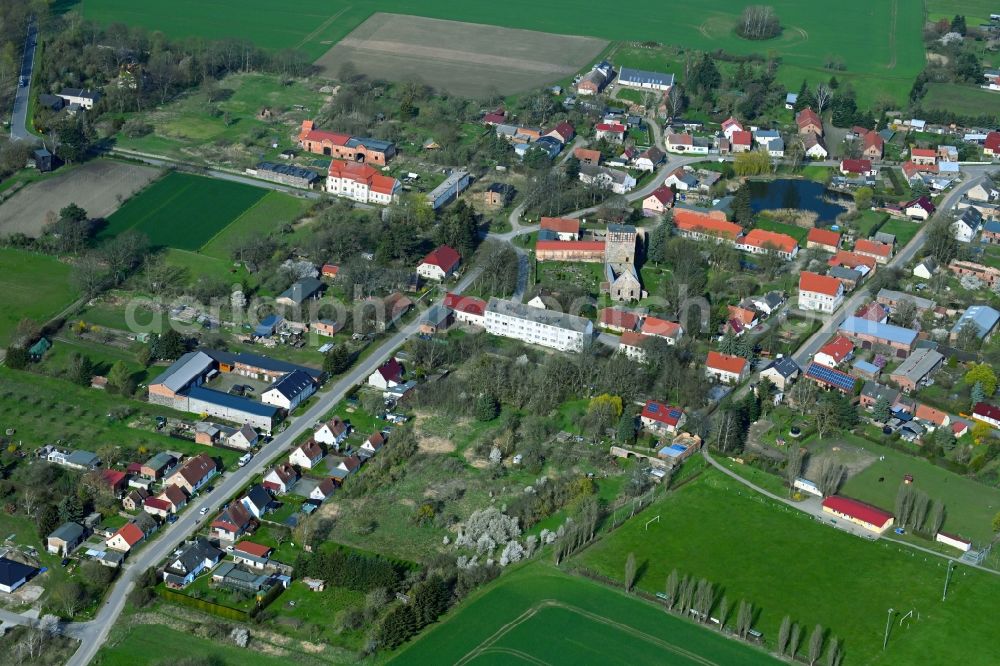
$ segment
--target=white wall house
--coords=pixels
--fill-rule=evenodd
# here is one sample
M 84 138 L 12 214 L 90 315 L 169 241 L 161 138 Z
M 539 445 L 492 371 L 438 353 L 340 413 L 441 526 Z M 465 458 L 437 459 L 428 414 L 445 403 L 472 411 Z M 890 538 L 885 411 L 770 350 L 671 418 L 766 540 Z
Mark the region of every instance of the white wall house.
M 831 313 L 839 307 L 844 298 L 844 287 L 842 281 L 832 277 L 805 271 L 800 274 L 798 308 L 804 310 L 817 311 L 827 313 Z
M 485 325 L 487 332 L 497 336 L 507 337 L 564 351 L 582 351 L 586 343 L 593 338 L 593 324 L 591 320 L 564 313 L 536 308 L 523 304 L 491 297 L 485 313 Z

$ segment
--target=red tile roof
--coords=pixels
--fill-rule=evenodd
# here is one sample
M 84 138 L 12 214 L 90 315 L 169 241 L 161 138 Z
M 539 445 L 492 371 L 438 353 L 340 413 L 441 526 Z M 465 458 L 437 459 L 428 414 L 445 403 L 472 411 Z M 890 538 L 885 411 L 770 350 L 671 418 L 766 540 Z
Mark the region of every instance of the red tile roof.
M 328 277 L 336 277 L 339 272 L 339 266 L 331 264 L 324 264 L 321 269 L 321 275 Z
M 540 221 L 540 229 L 550 230 L 559 233 L 568 233 L 579 234 L 580 230 L 580 220 L 571 218 L 542 217 Z
M 204 454 L 199 454 L 184 463 L 178 473 L 191 485 L 195 486 L 210 474 L 216 470 L 216 462 Z
M 323 453 L 322 448 L 314 439 L 311 438 L 293 449 L 293 451 L 300 450 L 309 460 L 313 461 L 321 458 Z
M 915 414 L 916 418 L 932 422 L 939 426 L 944 424 L 950 417 L 944 412 L 918 402 Z
M 575 133 L 575 129 L 570 123 L 563 121 L 558 124 L 547 132 L 546 135 L 550 134 L 557 133 L 565 140 L 569 140 L 572 139 Z
M 446 245 L 440 245 L 423 259 L 422 264 L 427 264 L 439 267 L 446 273 L 453 271 L 459 265 L 461 258 L 458 252 L 452 248 Z
M 973 416 L 980 416 L 991 419 L 1000 421 L 1000 408 L 983 402 L 975 404 L 973 411 Z
M 647 418 L 671 426 L 677 426 L 683 416 L 683 411 L 678 407 L 674 407 L 654 401 L 647 401 L 641 414 L 641 418 Z
M 984 142 L 984 147 L 996 153 L 1000 153 L 1000 132 L 996 131 L 992 131 L 988 133 Z
M 115 487 L 124 482 L 127 477 L 127 473 L 109 469 L 102 471 L 101 476 L 102 479 L 108 486 Z
M 355 162 L 348 162 L 341 160 L 331 160 L 328 172 L 331 177 L 351 180 L 358 183 L 365 183 L 371 191 L 382 194 L 392 194 L 399 182 L 391 177 L 383 175 L 377 170 L 367 164 Z
M 444 301 L 444 305 L 453 310 L 466 313 L 477 316 L 484 316 L 485 310 L 487 303 L 481 299 L 469 296 L 464 296 L 452 293 L 447 293 Z
M 748 146 L 752 145 L 753 137 L 752 133 L 748 131 L 736 131 L 732 133 L 731 142 L 734 145 Z
M 855 312 L 855 316 L 864 319 L 872 321 L 882 321 L 888 314 L 886 309 L 882 304 L 875 302 L 871 302 L 861 307 Z
M 680 333 L 682 328 L 680 324 L 655 317 L 646 317 L 643 322 L 641 329 L 643 334 L 668 338 L 675 338 Z
M 647 198 L 656 198 L 663 206 L 668 206 L 674 202 L 675 195 L 672 189 L 666 186 L 662 186 L 651 192 Z
M 626 346 L 640 348 L 644 342 L 651 337 L 634 331 L 627 330 L 620 335 L 619 340 L 620 346 Z
M 892 246 L 879 242 L 866 239 L 858 239 L 855 243 L 854 252 L 888 258 L 891 254 L 892 250 Z
M 865 503 L 841 496 L 833 496 L 823 499 L 822 506 L 842 514 L 881 528 L 893 518 L 892 514 Z
M 871 131 L 864 135 L 863 145 L 865 150 L 871 147 L 876 147 L 881 150 L 884 145 L 884 141 L 880 135 L 876 131 Z
M 742 244 L 763 249 L 775 249 L 782 252 L 789 253 L 793 252 L 798 244 L 795 238 L 785 234 L 762 229 L 751 229 L 741 241 Z
M 328 142 L 334 145 L 343 146 L 350 140 L 351 136 L 350 134 L 341 133 L 315 129 L 307 129 L 303 128 L 298 137 L 300 141 Z
M 174 505 L 166 500 L 154 497 L 147 497 L 144 501 L 145 505 L 157 510 L 164 511 L 170 511 Z
M 809 230 L 807 237 L 807 241 L 829 246 L 834 248 L 838 248 L 841 240 L 841 234 L 827 229 L 815 228 Z
M 684 209 L 675 208 L 673 215 L 674 224 L 678 230 L 713 235 L 734 240 L 742 233 L 743 229 L 740 225 L 709 215 Z
M 599 324 L 606 326 L 612 326 L 629 330 L 635 330 L 639 324 L 639 316 L 635 313 L 618 308 L 609 307 L 601 309 L 599 313 Z
M 742 130 L 742 125 L 738 120 L 733 117 L 729 117 L 721 124 L 723 131 L 731 127 L 736 127 Z
M 747 365 L 747 360 L 741 357 L 722 353 L 714 351 L 709 351 L 706 362 L 706 367 L 717 370 L 734 374 L 741 374 Z
M 849 356 L 854 350 L 854 345 L 851 340 L 843 336 L 838 335 L 829 342 L 819 349 L 818 353 L 825 354 L 833 358 L 836 363 L 839 363 Z
M 861 174 L 870 172 L 872 168 L 872 164 L 870 160 L 866 159 L 845 159 L 841 161 L 840 168 L 842 172 Z
M 619 133 L 624 133 L 626 129 L 625 126 L 618 123 L 598 123 L 595 127 L 596 131 Z
M 582 148 L 576 148 L 573 153 L 576 158 L 582 161 L 588 161 L 596 163 L 600 162 L 602 156 L 601 151 Z
M 268 556 L 273 549 L 271 547 L 249 541 L 242 541 L 234 546 L 234 550 L 249 554 L 257 557 L 264 558 Z
M 923 149 L 913 147 L 915 148 L 911 148 L 910 153 L 911 158 L 914 157 L 923 157 L 936 158 L 936 154 L 935 150 L 931 149 Z
M 796 122 L 800 129 L 811 124 L 814 124 L 822 128 L 822 121 L 818 114 L 809 107 L 807 107 L 796 114 Z
M 800 275 L 799 286 L 799 290 L 832 296 L 836 296 L 842 287 L 840 281 L 833 277 L 819 274 L 808 271 L 803 271 Z
M 119 529 L 115 534 L 121 536 L 130 547 L 133 546 L 144 538 L 144 532 L 134 523 L 128 523 Z
M 177 485 L 171 484 L 162 491 L 159 497 L 164 498 L 174 506 L 178 506 L 183 504 L 187 501 L 187 496 L 184 490 Z
M 852 268 L 863 265 L 871 269 L 875 268 L 877 264 L 876 260 L 872 257 L 844 250 L 840 250 L 828 261 L 828 265 L 833 266 L 845 266 Z
M 403 369 L 401 365 L 395 357 L 393 357 L 378 368 L 377 370 L 384 380 L 400 382 L 403 374 Z

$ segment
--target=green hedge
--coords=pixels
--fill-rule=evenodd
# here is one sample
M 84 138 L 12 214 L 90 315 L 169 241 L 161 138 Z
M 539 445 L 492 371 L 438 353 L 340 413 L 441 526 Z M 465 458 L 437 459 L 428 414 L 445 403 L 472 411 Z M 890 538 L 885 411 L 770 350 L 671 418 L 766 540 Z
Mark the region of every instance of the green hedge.
M 253 614 L 242 610 L 214 603 L 203 599 L 199 599 L 168 588 L 161 588 L 159 591 L 161 596 L 166 600 L 193 608 L 227 619 L 243 622 L 249 621 Z

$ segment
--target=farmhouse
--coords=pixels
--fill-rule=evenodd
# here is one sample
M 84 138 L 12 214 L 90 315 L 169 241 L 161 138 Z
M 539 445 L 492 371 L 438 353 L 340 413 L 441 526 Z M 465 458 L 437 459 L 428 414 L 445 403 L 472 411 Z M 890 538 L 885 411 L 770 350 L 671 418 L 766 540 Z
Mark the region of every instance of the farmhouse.
M 807 249 L 819 249 L 833 253 L 836 253 L 839 249 L 841 238 L 841 234 L 830 230 L 817 227 L 812 227 L 807 234 Z
M 675 322 L 668 321 L 660 318 L 647 316 L 643 320 L 640 332 L 645 335 L 662 338 L 672 345 L 676 344 L 679 339 L 683 336 L 683 329 L 681 325 Z
M 823 136 L 823 126 L 822 121 L 818 114 L 808 106 L 797 113 L 795 119 L 798 129 L 799 134 L 812 134 L 818 136 Z
M 458 252 L 447 245 L 440 245 L 426 256 L 419 265 L 416 272 L 419 276 L 429 279 L 440 281 L 445 279 L 454 274 L 461 262 L 461 258 Z
M 803 310 L 817 311 L 831 313 L 839 307 L 844 297 L 844 286 L 838 279 L 808 271 L 800 273 L 798 307 Z
M 894 518 L 892 514 L 862 502 L 841 496 L 834 495 L 823 500 L 822 505 L 823 511 L 853 523 L 873 532 L 880 534 L 892 526 Z
M 944 356 L 936 350 L 921 348 L 916 350 L 899 365 L 889 376 L 891 381 L 897 384 L 904 393 L 910 393 L 941 365 L 944 360 Z
M 625 194 L 634 188 L 636 184 L 636 179 L 626 172 L 601 166 L 581 165 L 579 173 L 579 180 L 587 184 L 591 184 L 608 189 L 617 194 Z
M 593 321 L 565 313 L 551 311 L 493 297 L 489 301 L 485 313 L 485 328 L 490 334 L 517 339 L 526 342 L 565 351 L 582 351 L 584 345 L 593 338 Z
M 673 206 L 675 198 L 673 190 L 666 186 L 661 186 L 655 190 L 643 200 L 642 205 L 643 215 L 649 217 L 649 216 L 660 215 Z
M 166 485 L 175 485 L 184 490 L 190 495 L 199 490 L 212 478 L 217 474 L 216 462 L 204 454 L 200 454 L 187 460 L 176 473 L 167 479 Z
M 313 120 L 304 120 L 298 138 L 299 145 L 309 152 L 333 157 L 340 160 L 385 166 L 397 152 L 393 143 L 376 139 L 354 137 L 347 134 L 326 131 L 315 129 Z
M 874 258 L 878 264 L 887 264 L 892 256 L 893 250 L 892 245 L 887 244 L 865 239 L 859 239 L 855 242 L 854 253 Z
M 827 158 L 829 153 L 825 146 L 821 135 L 816 134 L 809 132 L 802 137 L 802 143 L 806 156 L 815 160 L 822 160 Z
M 617 80 L 618 84 L 627 87 L 660 91 L 665 94 L 669 92 L 674 83 L 674 75 L 622 67 L 619 71 Z
M 578 240 L 580 236 L 580 220 L 572 218 L 564 218 L 542 217 L 540 220 L 540 229 L 552 232 L 557 236 L 558 240 L 567 241 Z
M 328 172 L 326 191 L 331 194 L 361 203 L 387 205 L 397 200 L 402 185 L 394 178 L 383 175 L 377 170 L 367 164 L 359 162 L 348 162 L 336 159 L 331 161 Z
M 709 350 L 706 361 L 706 375 L 724 383 L 738 383 L 746 379 L 749 373 L 749 364 L 745 358 Z
M 917 331 L 890 324 L 884 324 L 867 320 L 852 316 L 845 319 L 839 327 L 839 333 L 861 344 L 863 348 L 870 349 L 877 345 L 891 348 L 899 358 L 905 358 L 912 352 L 917 336 Z
M 685 419 L 685 414 L 680 408 L 668 406 L 659 402 L 648 400 L 641 413 L 640 418 L 643 427 L 648 430 L 660 435 L 673 433 L 683 426 Z
M 318 298 L 325 286 L 320 280 L 310 277 L 300 278 L 274 300 L 277 304 L 292 307 L 296 307 L 308 300 Z M 280 317 L 276 317 L 273 321 L 274 328 L 283 321 Z

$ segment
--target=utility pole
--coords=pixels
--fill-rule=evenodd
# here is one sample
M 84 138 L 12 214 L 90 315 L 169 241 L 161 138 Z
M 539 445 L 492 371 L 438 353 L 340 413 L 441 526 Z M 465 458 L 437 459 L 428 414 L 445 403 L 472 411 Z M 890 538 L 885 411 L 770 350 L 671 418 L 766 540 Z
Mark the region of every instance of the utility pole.
M 883 647 L 883 651 L 885 650 L 887 643 L 889 631 L 891 624 L 894 609 L 890 607 L 888 610 L 888 614 L 884 637 Z
M 947 593 L 950 577 L 951 572 L 954 566 L 954 561 L 949 559 L 948 564 L 946 571 L 946 580 L 945 580 L 942 598 L 942 601 L 945 601 Z

